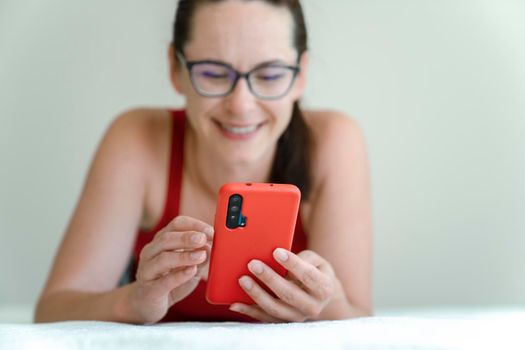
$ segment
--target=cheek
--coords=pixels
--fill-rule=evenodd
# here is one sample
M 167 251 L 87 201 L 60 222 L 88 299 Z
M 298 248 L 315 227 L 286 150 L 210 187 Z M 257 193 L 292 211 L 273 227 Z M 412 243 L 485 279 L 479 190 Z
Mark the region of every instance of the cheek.
M 276 103 L 273 107 L 274 122 L 276 127 L 279 133 L 285 132 L 284 131 L 290 122 L 293 109 L 293 101 L 287 101 L 284 103 Z
M 193 90 L 190 85 L 191 90 L 185 95 L 186 99 L 186 109 L 194 115 L 202 115 L 207 114 L 216 107 L 217 101 L 213 99 L 203 97 L 199 95 Z
M 179 70 L 175 71 L 171 77 L 172 81 L 173 84 L 177 92 L 178 93 L 184 96 L 189 96 L 192 92 L 192 87 L 191 82 L 187 73 L 185 69 L 183 70 Z
M 211 117 L 218 113 L 215 111 L 220 110 L 219 101 L 214 99 L 205 98 L 199 95 L 194 94 L 186 95 L 186 103 L 185 107 L 188 119 L 190 119 L 193 127 L 196 132 L 202 136 L 207 137 L 211 133 L 213 133 L 213 128 L 217 127 L 211 121 Z

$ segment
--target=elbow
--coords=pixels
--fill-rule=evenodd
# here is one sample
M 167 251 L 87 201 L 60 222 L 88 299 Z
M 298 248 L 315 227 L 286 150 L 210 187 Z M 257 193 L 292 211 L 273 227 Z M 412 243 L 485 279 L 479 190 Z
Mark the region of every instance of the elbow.
M 36 304 L 33 313 L 33 323 L 42 323 L 58 321 L 57 319 L 53 319 L 53 295 L 41 295 Z
M 37 301 L 37 302 L 33 311 L 33 322 L 36 323 L 43 323 L 47 321 L 46 319 L 44 309 L 45 311 L 45 300 L 41 298 Z

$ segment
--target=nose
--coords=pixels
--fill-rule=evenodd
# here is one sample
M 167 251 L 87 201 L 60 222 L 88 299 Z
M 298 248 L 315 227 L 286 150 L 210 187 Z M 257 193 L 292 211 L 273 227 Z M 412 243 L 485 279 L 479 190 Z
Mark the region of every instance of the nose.
M 247 82 L 245 78 L 240 78 L 237 82 L 233 90 L 225 99 L 226 106 L 228 111 L 233 115 L 244 116 L 249 114 L 253 108 L 255 104 L 255 98 L 250 90 Z

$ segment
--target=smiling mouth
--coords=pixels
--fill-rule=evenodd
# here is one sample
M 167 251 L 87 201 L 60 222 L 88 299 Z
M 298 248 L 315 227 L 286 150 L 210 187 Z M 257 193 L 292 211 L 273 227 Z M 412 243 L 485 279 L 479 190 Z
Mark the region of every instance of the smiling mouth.
M 232 134 L 241 136 L 250 134 L 256 131 L 266 123 L 264 122 L 260 123 L 246 126 L 237 126 L 225 124 L 215 120 L 215 123 L 223 130 L 227 132 Z

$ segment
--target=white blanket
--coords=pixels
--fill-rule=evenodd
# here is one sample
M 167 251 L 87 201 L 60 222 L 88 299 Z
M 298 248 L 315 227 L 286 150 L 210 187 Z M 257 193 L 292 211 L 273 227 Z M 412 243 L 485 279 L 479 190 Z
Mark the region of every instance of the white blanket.
M 421 315 L 411 316 L 383 316 L 341 321 L 310 322 L 301 324 L 254 324 L 232 323 L 172 323 L 147 326 L 136 326 L 124 324 L 101 322 L 66 322 L 43 324 L 30 324 L 0 323 L 0 349 L 168 349 L 172 350 L 183 349 L 302 349 L 483 349 L 525 349 L 525 314 L 525 310 L 507 310 L 499 312 L 483 312 L 425 317 Z

